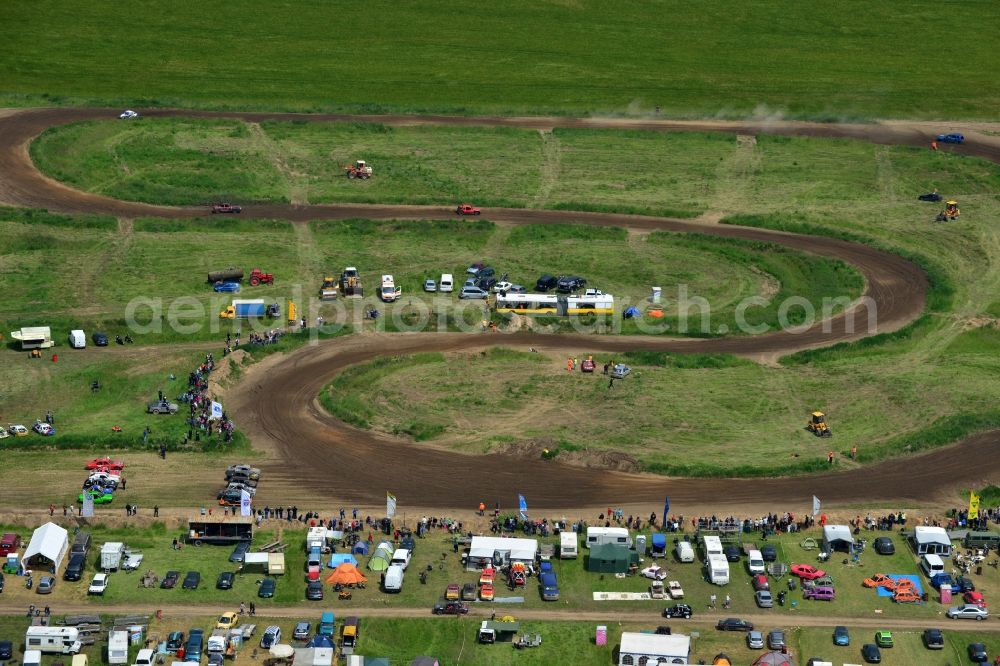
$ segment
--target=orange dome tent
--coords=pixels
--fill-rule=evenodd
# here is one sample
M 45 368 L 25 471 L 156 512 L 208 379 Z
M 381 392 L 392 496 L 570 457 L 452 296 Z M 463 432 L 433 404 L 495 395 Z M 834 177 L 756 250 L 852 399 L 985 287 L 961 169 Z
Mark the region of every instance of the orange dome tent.
M 326 579 L 326 583 L 331 584 L 335 584 L 339 583 L 343 585 L 353 584 L 367 582 L 367 578 L 352 564 L 348 562 L 344 562 L 337 566 Z

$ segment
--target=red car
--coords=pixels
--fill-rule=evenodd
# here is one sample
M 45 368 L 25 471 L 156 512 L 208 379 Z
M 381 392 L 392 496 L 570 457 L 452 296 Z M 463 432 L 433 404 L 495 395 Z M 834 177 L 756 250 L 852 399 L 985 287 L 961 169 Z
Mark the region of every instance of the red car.
M 439 615 L 443 614 L 460 615 L 468 614 L 469 609 L 466 604 L 456 601 L 447 601 L 447 602 L 435 605 L 432 610 L 433 613 Z
M 586 373 L 593 373 L 595 369 L 595 362 L 589 358 L 582 361 L 581 366 L 581 372 Z
M 754 591 L 769 591 L 769 582 L 766 576 L 762 574 L 760 574 L 753 576 L 752 583 Z
M 984 596 L 980 592 L 974 591 L 968 591 L 964 593 L 963 597 L 966 604 L 971 604 L 985 609 L 987 606 Z
M 118 460 L 113 460 L 109 457 L 104 457 L 102 458 L 97 458 L 87 462 L 85 468 L 88 470 L 100 470 L 104 471 L 117 470 L 123 470 L 125 462 Z
M 227 203 L 219 203 L 212 206 L 211 214 L 236 214 L 241 213 L 242 209 L 240 206 Z
M 814 580 L 822 577 L 826 575 L 826 572 L 808 564 L 793 564 L 790 569 L 792 574 L 803 580 Z
M 466 216 L 471 215 L 475 215 L 477 216 L 481 214 L 481 210 L 468 204 L 462 204 L 457 207 L 456 212 L 459 215 Z

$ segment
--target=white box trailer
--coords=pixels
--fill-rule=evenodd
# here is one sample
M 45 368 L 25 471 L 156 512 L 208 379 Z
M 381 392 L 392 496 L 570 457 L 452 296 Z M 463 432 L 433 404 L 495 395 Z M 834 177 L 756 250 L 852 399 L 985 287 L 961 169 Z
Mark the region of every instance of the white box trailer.
M 27 630 L 25 640 L 25 650 L 35 650 L 45 653 L 76 654 L 81 649 L 82 645 L 79 639 L 79 630 L 74 627 L 30 626 Z
M 713 555 L 723 555 L 723 548 L 720 537 L 712 535 L 707 535 L 702 537 L 703 543 L 703 547 L 706 557 Z
M 588 527 L 586 534 L 586 547 L 590 548 L 597 545 L 609 544 L 625 546 L 631 548 L 633 544 L 628 528 L 612 527 Z
M 120 566 L 125 550 L 125 545 L 121 542 L 108 542 L 102 545 L 101 552 L 101 568 L 105 571 L 117 570 Z
M 708 556 L 705 564 L 706 572 L 709 582 L 716 585 L 727 585 L 730 581 L 730 570 L 729 563 L 724 555 L 714 554 Z
M 560 559 L 574 559 L 578 557 L 578 538 L 576 532 L 566 531 L 560 532 L 560 546 L 559 555 Z
M 20 330 L 11 332 L 11 338 L 20 341 L 22 350 L 43 349 L 54 347 L 54 342 L 51 337 L 51 331 L 50 327 L 45 326 L 43 327 L 22 327 Z
M 306 537 L 306 552 L 308 552 L 315 548 L 324 549 L 327 544 L 327 534 L 328 530 L 324 527 L 318 526 L 308 528 Z
M 129 647 L 128 638 L 128 632 L 123 630 L 113 630 L 109 632 L 107 663 L 116 666 L 128 663 L 128 651 Z

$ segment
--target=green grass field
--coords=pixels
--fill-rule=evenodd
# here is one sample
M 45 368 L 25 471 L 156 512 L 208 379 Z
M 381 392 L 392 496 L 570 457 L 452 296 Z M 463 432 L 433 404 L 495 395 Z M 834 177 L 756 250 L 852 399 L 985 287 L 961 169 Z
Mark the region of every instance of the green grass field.
M 904 12 L 892 5 L 845 6 L 832 2 L 805 5 L 788 1 L 753 6 L 731 1 L 695 6 L 674 1 L 632 3 L 627 10 L 592 0 L 570 3 L 440 4 L 382 2 L 336 7 L 316 1 L 290 4 L 260 2 L 206 7 L 188 0 L 153 9 L 99 4 L 69 7 L 57 2 L 32 3 L 16 0 L 0 9 L 0 38 L 7 47 L 0 59 L 5 75 L 4 96 L 9 104 L 97 103 L 137 107 L 159 105 L 312 110 L 322 109 L 515 113 L 591 113 L 646 114 L 659 105 L 665 115 L 784 115 L 822 119 L 852 117 L 996 118 L 1000 89 L 990 73 L 995 56 L 992 39 L 1000 27 L 992 3 L 909 3 Z M 959 38 L 961 50 L 928 46 Z M 53 35 L 59 36 L 60 49 L 49 48 Z

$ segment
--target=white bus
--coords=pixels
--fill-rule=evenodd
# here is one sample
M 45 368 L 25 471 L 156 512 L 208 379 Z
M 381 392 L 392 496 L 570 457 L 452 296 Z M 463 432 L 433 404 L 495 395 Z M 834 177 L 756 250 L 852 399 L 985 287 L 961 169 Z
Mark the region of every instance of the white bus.
M 614 314 L 614 296 L 602 293 L 601 294 L 578 296 L 569 296 L 566 300 L 566 314 L 571 315 L 596 314 Z
M 508 293 L 508 294 L 497 294 L 495 307 L 497 312 L 515 312 L 519 314 L 550 314 L 554 315 L 558 313 L 558 299 L 555 295 L 532 294 L 520 294 Z

